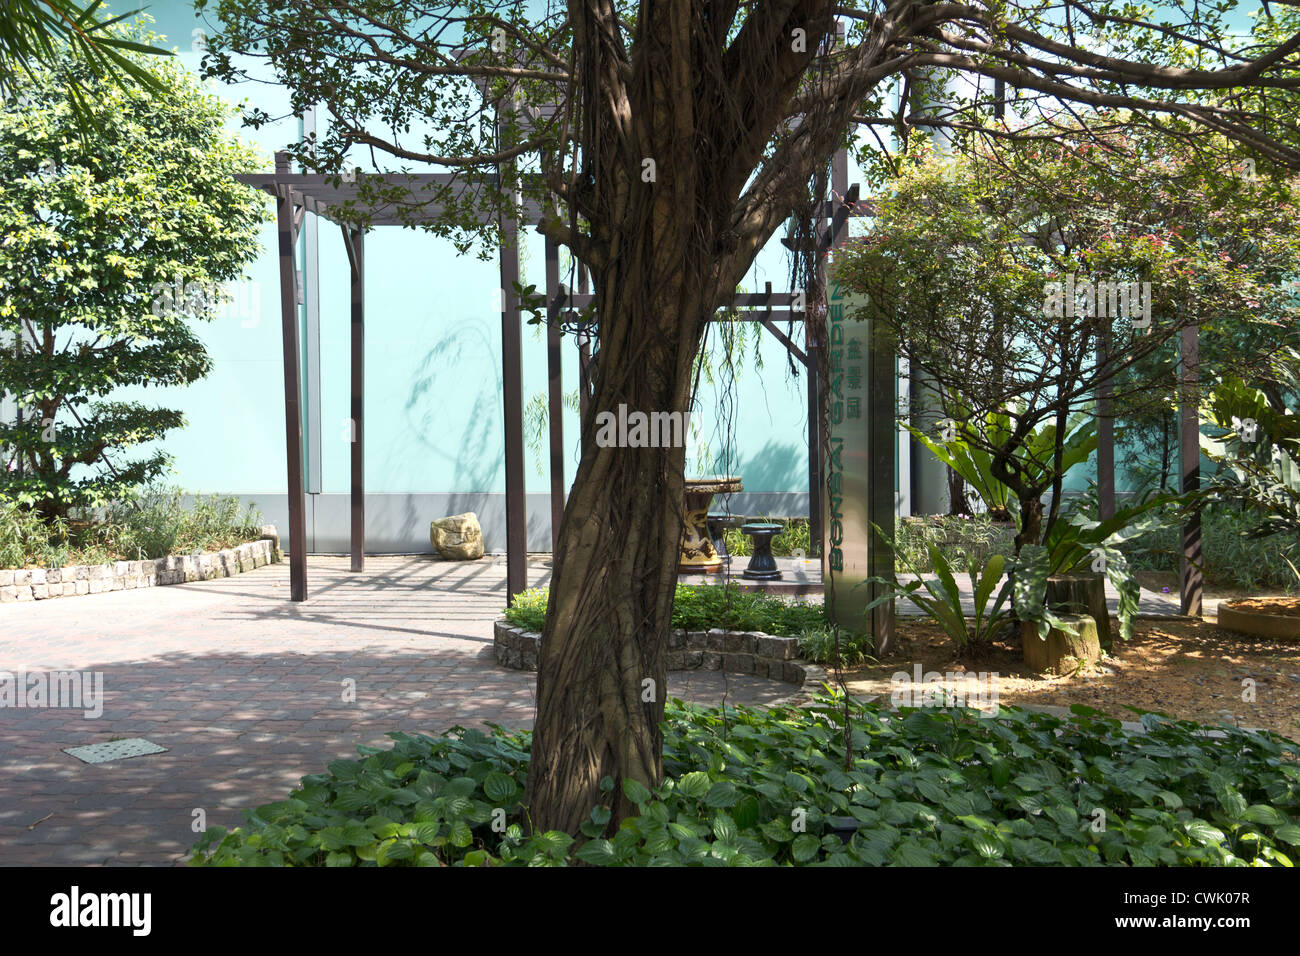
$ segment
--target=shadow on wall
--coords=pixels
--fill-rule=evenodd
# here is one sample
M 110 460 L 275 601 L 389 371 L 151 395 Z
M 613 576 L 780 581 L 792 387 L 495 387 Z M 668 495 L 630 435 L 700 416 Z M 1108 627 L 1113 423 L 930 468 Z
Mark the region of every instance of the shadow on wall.
M 780 492 L 806 490 L 807 474 L 807 459 L 806 446 L 780 443 L 769 441 L 756 453 L 743 460 L 737 471 L 742 478 L 746 492 Z
M 490 356 L 493 367 L 499 365 L 494 343 L 483 327 L 478 324 L 456 326 L 431 347 L 418 366 L 404 410 L 407 425 L 406 440 L 399 448 L 406 461 L 430 471 L 452 474 L 451 487 L 487 491 L 499 491 L 503 454 L 501 383 L 499 367 L 493 380 L 482 381 L 480 389 L 470 394 L 464 374 L 465 367 L 481 364 L 481 356 Z M 459 438 L 449 432 L 455 418 L 465 422 Z M 452 466 L 448 469 L 428 467 L 430 456 Z M 472 397 L 472 404 L 465 410 L 463 402 Z M 432 487 L 421 490 L 432 491 L 445 490 Z
M 470 489 L 465 493 L 452 495 L 450 507 L 468 511 L 481 510 L 483 493 L 503 491 L 502 387 L 496 344 L 482 322 L 457 322 L 430 347 L 418 364 L 403 408 L 404 426 L 389 442 L 385 457 L 399 471 L 430 476 L 424 492 Z M 425 534 L 431 516 L 417 513 L 409 498 L 400 519 L 402 534 Z M 492 377 L 479 377 L 477 390 L 467 381 L 466 370 L 488 365 L 495 369 Z M 459 434 L 452 430 L 462 423 Z

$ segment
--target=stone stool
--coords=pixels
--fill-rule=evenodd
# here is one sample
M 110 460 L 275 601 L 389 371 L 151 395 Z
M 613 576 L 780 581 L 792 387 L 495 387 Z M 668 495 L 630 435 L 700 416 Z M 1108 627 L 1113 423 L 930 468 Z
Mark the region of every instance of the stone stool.
M 726 534 L 728 530 L 739 527 L 746 522 L 744 516 L 733 515 L 728 512 L 708 512 L 707 517 L 707 522 L 710 537 L 719 556 L 725 562 L 729 562 L 730 556 L 726 546 Z
M 771 548 L 771 539 L 783 530 L 782 524 L 755 522 L 744 524 L 740 529 L 742 533 L 750 537 L 753 542 L 753 556 L 743 574 L 744 578 L 760 580 L 776 580 L 782 578 L 782 573 L 777 567 Z

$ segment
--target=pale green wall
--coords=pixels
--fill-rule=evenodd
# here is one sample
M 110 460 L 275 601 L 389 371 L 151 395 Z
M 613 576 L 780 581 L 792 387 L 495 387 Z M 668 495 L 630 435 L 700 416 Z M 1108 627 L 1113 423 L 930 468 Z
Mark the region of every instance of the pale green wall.
M 456 254 L 449 244 L 413 230 L 385 227 L 367 234 L 366 483 L 371 492 L 504 492 L 499 314 L 494 295 L 498 284 L 496 264 Z M 251 269 L 261 314 L 228 314 L 198 329 L 215 362 L 211 377 L 187 388 L 128 393 L 184 409 L 190 424 L 168 435 L 166 446 L 176 459 L 173 482 L 193 491 L 257 494 L 283 490 L 285 481 L 283 397 L 275 227 L 264 228 L 262 253 Z M 735 384 L 734 402 L 723 403 L 720 387 L 703 386 L 693 420 L 720 462 L 744 477 L 747 492 L 807 492 L 806 384 L 788 375 L 785 350 L 767 334 L 762 342 L 763 373 L 747 368 Z M 348 491 L 348 445 L 343 436 L 348 413 L 349 313 L 348 265 L 337 226 L 320 224 L 322 492 Z M 191 30 L 198 24 L 188 0 L 158 0 L 147 9 L 188 68 L 195 69 L 202 54 L 191 50 Z M 532 327 L 524 326 L 524 401 L 547 388 L 545 342 Z M 779 291 L 788 284 L 784 251 L 775 241 L 760 257 L 743 286 L 758 291 L 767 280 Z M 273 151 L 297 136 L 296 119 L 253 131 L 234 121 L 231 127 L 263 149 L 267 172 Z M 288 112 L 286 95 L 273 85 L 221 90 L 228 99 L 252 98 L 272 115 Z M 525 471 L 530 492 L 549 489 L 548 455 L 528 449 Z M 530 233 L 524 256 L 525 281 L 543 285 L 541 239 Z M 577 415 L 565 412 L 566 477 L 571 480 L 577 458 Z M 574 389 L 577 379 L 576 348 L 566 341 L 564 356 L 565 391 Z M 1089 465 L 1068 477 L 1067 489 L 1081 490 L 1094 470 Z M 691 454 L 687 471 L 713 471 Z M 863 181 L 858 168 L 852 167 L 849 181 Z
M 366 489 L 373 492 L 503 492 L 500 320 L 494 294 L 499 284 L 496 263 L 456 254 L 449 243 L 413 230 L 385 226 L 366 235 Z M 263 253 L 250 268 L 260 303 L 260 314 L 228 314 L 198 328 L 215 361 L 210 378 L 189 388 L 132 393 L 184 409 L 190 424 L 168 435 L 165 446 L 176 457 L 173 481 L 191 491 L 257 493 L 281 490 L 284 485 L 284 426 L 278 280 L 274 224 L 263 231 Z M 700 433 L 723 459 L 723 436 L 733 434 L 733 468 L 753 491 L 806 491 L 807 460 L 805 383 L 788 379 L 784 349 L 768 335 L 762 345 L 765 373 L 744 372 L 736 384 L 735 416 L 724 422 L 715 412 L 719 390 L 706 385 L 694 417 Z M 348 491 L 348 442 L 343 438 L 348 411 L 349 325 L 350 306 L 347 261 L 338 227 L 322 221 L 320 235 L 322 492 Z M 195 69 L 202 54 L 191 50 L 191 30 L 198 24 L 187 1 L 163 0 L 147 10 L 187 67 Z M 546 343 L 533 327 L 524 326 L 524 401 L 546 389 Z M 272 152 L 297 136 L 297 121 L 291 119 L 257 131 L 231 125 L 261 149 L 269 172 Z M 287 96 L 271 85 L 221 90 L 227 99 L 251 98 L 273 115 L 287 111 Z M 745 285 L 754 290 L 770 279 L 776 289 L 785 288 L 785 265 L 780 247 L 764 256 Z M 544 284 L 542 239 L 530 233 L 523 253 L 525 282 Z M 549 455 L 527 450 L 526 473 L 530 492 L 549 489 Z M 571 480 L 577 459 L 578 415 L 565 415 L 566 477 Z M 577 386 L 577 349 L 566 341 L 563 362 L 566 392 Z M 701 468 L 692 454 L 688 469 Z

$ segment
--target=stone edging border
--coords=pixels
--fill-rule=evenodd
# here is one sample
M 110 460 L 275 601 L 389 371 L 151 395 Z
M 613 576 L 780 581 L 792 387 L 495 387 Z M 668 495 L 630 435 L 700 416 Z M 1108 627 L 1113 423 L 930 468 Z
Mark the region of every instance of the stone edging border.
M 260 539 L 217 552 L 167 556 L 162 558 L 133 561 L 118 561 L 92 565 L 72 565 L 57 569 L 0 569 L 0 603 L 18 602 L 184 583 L 227 577 L 280 561 L 279 535 L 273 526 L 264 526 Z
M 1290 615 L 1272 614 L 1265 610 L 1249 609 L 1235 606 L 1237 600 L 1224 600 L 1217 606 L 1217 623 L 1220 628 L 1232 631 L 1238 635 L 1250 637 L 1260 637 L 1281 642 L 1294 643 L 1300 639 L 1300 618 Z
M 730 631 L 716 628 L 706 631 L 670 631 L 667 667 L 669 671 L 709 670 L 758 676 L 791 684 L 797 687 L 814 686 L 830 680 L 825 671 L 818 665 L 798 659 L 797 638 L 771 636 L 761 632 Z M 541 635 L 502 619 L 495 622 L 493 643 L 497 664 L 510 669 L 535 671 L 537 667 L 537 652 Z

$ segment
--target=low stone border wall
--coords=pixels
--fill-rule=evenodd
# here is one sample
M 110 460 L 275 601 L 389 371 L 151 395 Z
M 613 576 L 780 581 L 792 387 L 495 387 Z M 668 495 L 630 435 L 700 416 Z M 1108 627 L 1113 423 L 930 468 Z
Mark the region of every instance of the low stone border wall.
M 796 638 L 773 636 L 758 632 L 746 632 L 713 629 L 706 631 L 675 630 L 670 632 L 667 666 L 669 671 L 706 670 L 752 675 L 785 682 L 800 687 L 809 683 L 817 684 L 829 679 L 823 667 L 797 659 L 798 646 Z M 510 669 L 536 671 L 540 634 L 512 624 L 505 620 L 498 620 L 494 626 L 494 648 L 497 664 Z
M 227 577 L 280 561 L 279 539 L 274 530 L 269 530 L 258 540 L 213 553 L 167 556 L 162 558 L 136 561 L 118 561 L 93 565 L 73 565 L 55 569 L 0 570 L 0 603 L 46 599 L 183 583 Z

